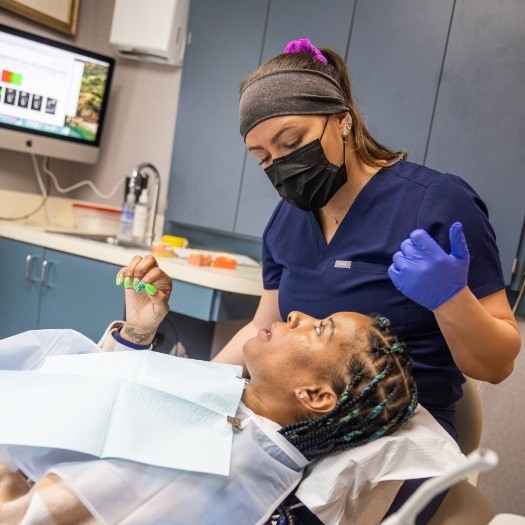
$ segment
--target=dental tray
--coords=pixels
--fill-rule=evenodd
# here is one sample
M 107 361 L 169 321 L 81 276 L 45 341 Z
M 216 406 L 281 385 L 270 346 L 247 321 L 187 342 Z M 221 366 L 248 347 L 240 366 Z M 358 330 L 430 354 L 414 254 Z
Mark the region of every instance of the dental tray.
M 239 254 L 230 253 L 190 248 L 174 248 L 174 252 L 178 257 L 186 259 L 192 254 L 196 253 L 201 254 L 209 255 L 213 258 L 220 256 L 224 256 L 236 259 L 238 265 L 258 267 L 260 266 L 259 262 L 247 256 Z

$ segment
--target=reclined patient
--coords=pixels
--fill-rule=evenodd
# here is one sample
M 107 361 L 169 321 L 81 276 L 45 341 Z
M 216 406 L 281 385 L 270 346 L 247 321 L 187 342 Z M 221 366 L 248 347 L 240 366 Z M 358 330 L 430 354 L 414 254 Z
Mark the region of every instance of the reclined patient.
M 230 475 L 221 476 L 199 472 L 184 472 L 122 459 L 68 456 L 46 465 L 38 479 L 27 479 L 28 472 L 15 471 L 13 465 L 0 467 L 0 522 L 7 525 L 11 523 L 41 523 L 48 519 L 60 523 L 153 523 L 264 523 L 289 492 L 299 483 L 305 466 L 328 455 L 373 442 L 403 427 L 412 417 L 417 404 L 417 390 L 411 374 L 411 360 L 408 350 L 389 330 L 389 321 L 381 316 L 370 317 L 355 313 L 337 313 L 324 320 L 318 320 L 294 311 L 285 322 L 274 323 L 270 330 L 261 330 L 257 337 L 246 342 L 243 349 L 250 380 L 244 389 L 236 420 L 253 419 L 255 425 L 234 430 Z M 142 280 L 156 285 L 155 299 L 143 293 L 140 299 L 143 310 L 150 308 L 159 324 L 171 289 L 162 287 L 167 280 L 154 261 L 147 259 L 130 265 Z M 103 350 L 122 350 L 122 336 L 109 333 L 100 343 Z M 136 311 L 138 294 L 129 288 L 126 292 L 127 313 L 131 302 Z M 122 329 L 121 334 L 131 333 L 133 341 L 149 342 L 137 333 L 136 322 L 132 330 Z M 0 368 L 4 368 L 1 355 L 9 339 L 0 343 Z M 295 454 L 279 441 L 283 436 L 293 447 Z M 283 524 L 288 510 L 280 508 Z

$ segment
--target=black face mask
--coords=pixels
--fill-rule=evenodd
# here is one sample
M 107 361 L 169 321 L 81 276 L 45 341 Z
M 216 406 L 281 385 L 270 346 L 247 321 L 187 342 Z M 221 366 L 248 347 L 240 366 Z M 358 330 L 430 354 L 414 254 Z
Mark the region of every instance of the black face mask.
M 289 154 L 274 160 L 271 166 L 265 169 L 267 175 L 283 200 L 300 209 L 307 211 L 315 211 L 325 206 L 333 196 L 347 181 L 346 167 L 344 161 L 341 166 L 336 166 L 330 163 L 324 153 L 320 140 L 316 139 Z M 344 157 L 344 142 L 343 144 L 343 159 Z

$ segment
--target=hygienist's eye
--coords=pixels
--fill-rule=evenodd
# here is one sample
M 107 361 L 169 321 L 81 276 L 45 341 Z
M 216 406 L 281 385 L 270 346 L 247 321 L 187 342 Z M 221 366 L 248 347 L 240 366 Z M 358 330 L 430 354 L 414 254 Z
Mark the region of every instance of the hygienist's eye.
M 296 149 L 300 144 L 301 143 L 301 139 L 297 139 L 292 143 L 286 144 L 284 147 L 284 149 L 288 151 Z

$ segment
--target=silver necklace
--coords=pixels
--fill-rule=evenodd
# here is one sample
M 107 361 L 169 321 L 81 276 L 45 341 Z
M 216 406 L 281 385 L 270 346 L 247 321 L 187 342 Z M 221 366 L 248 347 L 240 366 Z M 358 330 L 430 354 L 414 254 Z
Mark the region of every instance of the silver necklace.
M 330 214 L 323 208 L 321 208 L 321 211 L 331 219 L 335 225 L 339 224 L 342 219 L 346 214 L 360 193 L 371 177 L 366 179 L 365 180 L 359 188 L 344 211 L 343 211 L 341 219 L 337 219 Z

